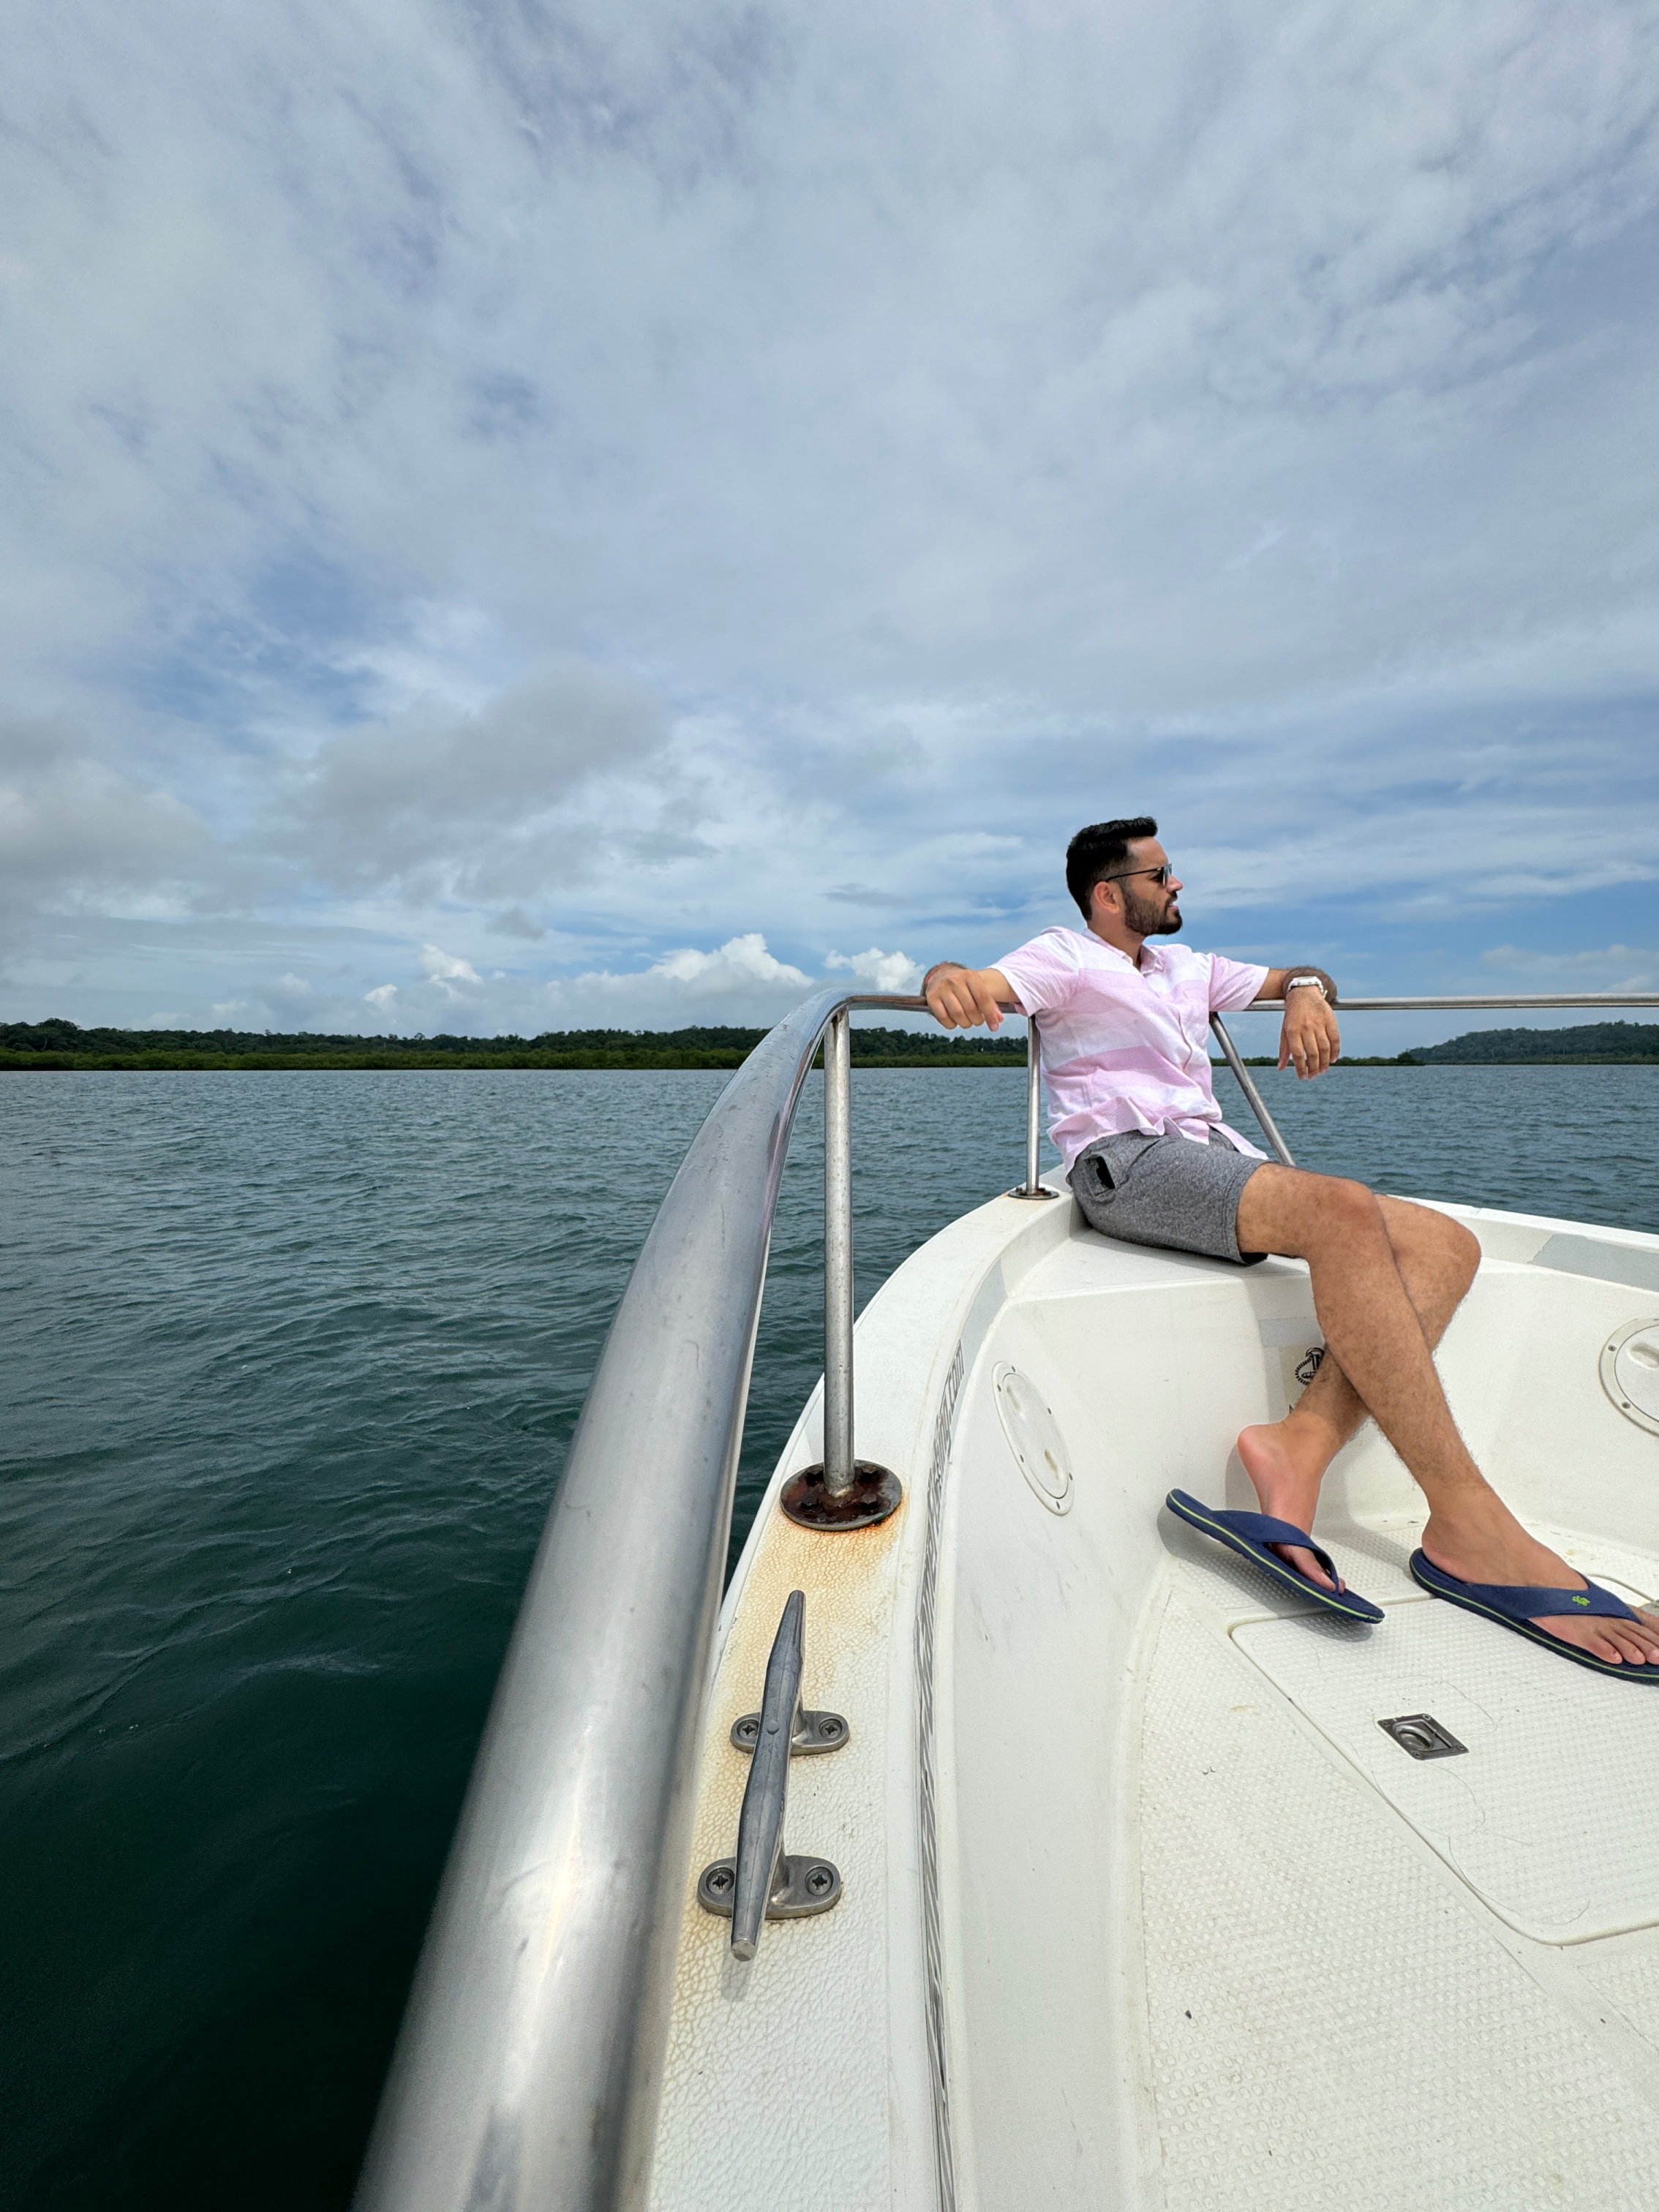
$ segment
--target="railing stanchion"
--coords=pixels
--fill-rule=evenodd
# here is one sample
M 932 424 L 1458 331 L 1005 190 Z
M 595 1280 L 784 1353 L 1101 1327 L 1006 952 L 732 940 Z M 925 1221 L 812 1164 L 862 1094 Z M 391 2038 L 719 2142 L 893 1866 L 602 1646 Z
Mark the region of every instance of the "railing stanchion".
M 832 1017 L 824 1034 L 825 1238 L 824 1489 L 834 1498 L 845 1498 L 853 1486 L 854 1459 L 853 1337 L 854 1298 L 850 1155 L 850 1016 L 844 1006 Z
M 854 1297 L 850 1143 L 850 1016 L 845 1002 L 831 1014 L 823 1030 L 825 1178 L 825 1354 L 823 1396 L 823 1459 L 791 1477 L 780 1492 L 780 1510 L 803 1527 L 846 1531 L 872 1525 L 895 1510 L 902 1495 L 901 1480 L 890 1468 L 857 1455 L 854 1430 Z
M 1035 1015 L 1027 1018 L 1027 1112 L 1026 1195 L 1034 1195 L 1039 1188 L 1039 1164 L 1041 1103 L 1041 1055 L 1037 1023 Z
M 1018 1199 L 1040 1200 L 1054 1199 L 1061 1194 L 1045 1188 L 1040 1181 L 1040 1158 L 1042 1111 L 1041 1058 L 1039 1030 L 1036 1016 L 1027 1016 L 1026 1158 L 1025 1182 L 1006 1194 Z
M 1222 1048 L 1224 1054 L 1276 1158 L 1283 1165 L 1294 1168 L 1295 1162 L 1255 1082 L 1246 1068 L 1220 1016 L 1213 1012 L 1210 1018 L 1212 1028 Z

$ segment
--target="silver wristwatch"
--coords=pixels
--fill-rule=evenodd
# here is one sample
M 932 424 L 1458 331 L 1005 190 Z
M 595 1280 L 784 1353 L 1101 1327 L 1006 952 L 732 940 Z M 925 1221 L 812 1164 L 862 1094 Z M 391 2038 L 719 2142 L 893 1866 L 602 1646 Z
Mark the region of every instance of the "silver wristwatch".
M 1320 977 L 1310 974 L 1288 978 L 1283 988 L 1286 996 L 1290 990 L 1300 987 L 1311 987 L 1320 989 L 1322 997 L 1328 1003 L 1328 995 Z

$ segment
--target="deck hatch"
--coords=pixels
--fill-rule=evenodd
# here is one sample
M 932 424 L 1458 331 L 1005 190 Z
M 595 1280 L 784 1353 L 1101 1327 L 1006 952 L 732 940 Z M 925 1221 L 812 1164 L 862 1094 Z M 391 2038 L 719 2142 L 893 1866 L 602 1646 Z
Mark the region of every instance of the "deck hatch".
M 1068 1451 L 1054 1414 L 1029 1377 L 1007 1362 L 996 1365 L 994 1379 L 998 1413 L 1006 1442 L 1030 1491 L 1050 1513 L 1061 1516 L 1070 1512 L 1073 1497 L 1073 1478 Z
M 1631 1322 L 1613 1335 L 1601 1350 L 1599 1371 L 1602 1385 L 1611 1401 L 1631 1421 L 1651 1432 L 1659 1433 L 1659 1320 L 1647 1319 Z
M 1362 1638 L 1341 1623 L 1304 1617 L 1252 1621 L 1233 1630 L 1234 1645 L 1492 1910 L 1518 1932 L 1546 1943 L 1576 1943 L 1659 1923 L 1659 1685 L 1617 1682 L 1577 1667 L 1462 1610 L 1427 1599 L 1389 1604 L 1386 1626 Z M 1431 1717 L 1469 1756 L 1404 1757 L 1397 1736 L 1379 1720 Z M 1572 1564 L 1604 1584 L 1613 1581 L 1595 1559 L 1572 1549 Z

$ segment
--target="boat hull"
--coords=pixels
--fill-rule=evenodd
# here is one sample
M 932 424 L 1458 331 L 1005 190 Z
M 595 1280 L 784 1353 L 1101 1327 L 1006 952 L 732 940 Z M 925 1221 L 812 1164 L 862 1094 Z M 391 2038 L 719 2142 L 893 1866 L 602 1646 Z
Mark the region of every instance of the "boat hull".
M 1331 1470 L 1318 1527 L 1346 1578 L 1385 1611 L 1375 1631 L 1326 1619 L 1160 1510 L 1171 1486 L 1226 1505 L 1252 1503 L 1231 1446 L 1240 1425 L 1282 1415 L 1320 1344 L 1305 1268 L 1279 1260 L 1249 1270 L 1118 1244 L 1085 1229 L 1072 1206 L 1000 1200 L 952 1225 L 899 1269 L 859 1322 L 859 1450 L 901 1474 L 905 1502 L 889 1522 L 850 1534 L 801 1530 L 775 1509 L 781 1480 L 822 1454 L 818 1401 L 805 1408 L 726 1595 L 702 1762 L 651 2191 L 661 2211 L 1142 2206 L 1281 2208 L 1328 2197 L 1340 2177 L 1382 2206 L 1651 2202 L 1659 2158 L 1659 1688 L 1602 1680 L 1425 1595 L 1407 1574 L 1422 1500 L 1382 1438 L 1364 1431 Z M 1451 1207 L 1482 1239 L 1482 1271 L 1439 1354 L 1449 1397 L 1472 1448 L 1520 1514 L 1586 1572 L 1639 1596 L 1659 1589 L 1659 1437 L 1622 1414 L 1601 1378 L 1606 1346 L 1659 1306 L 1659 1238 Z M 731 1958 L 729 1927 L 695 1902 L 700 1867 L 732 1851 L 747 1766 L 728 1731 L 753 1709 L 785 1597 L 806 1592 L 805 1704 L 847 1716 L 847 1750 L 792 1764 L 786 1848 L 834 1860 L 845 1887 L 835 1911 L 768 1926 L 751 1964 Z M 1465 1750 L 1416 1762 L 1376 1721 L 1426 1711 Z

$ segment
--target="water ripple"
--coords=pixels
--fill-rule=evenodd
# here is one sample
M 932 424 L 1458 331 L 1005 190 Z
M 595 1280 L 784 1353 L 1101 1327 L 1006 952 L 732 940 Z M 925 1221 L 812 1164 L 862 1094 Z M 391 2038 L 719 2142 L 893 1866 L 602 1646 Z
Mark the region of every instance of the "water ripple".
M 0 1778 L 9 1847 L 0 1903 L 9 2000 L 0 2021 L 0 2197 L 40 2208 L 344 2206 L 457 1806 L 523 1582 L 604 1334 L 657 1202 L 725 1079 L 717 1073 L 504 1072 L 21 1076 L 7 1082 L 0 1300 L 6 1355 L 0 1474 Z M 1300 1158 L 1395 1188 L 1654 1227 L 1654 1071 L 1441 1069 L 1346 1073 L 1307 1089 L 1270 1077 L 1273 1102 Z M 1023 1172 L 1023 1078 L 1016 1070 L 872 1073 L 855 1081 L 855 1213 L 862 1299 L 926 1237 Z M 781 1202 L 738 1490 L 745 1516 L 821 1364 L 821 1121 L 810 1087 Z

